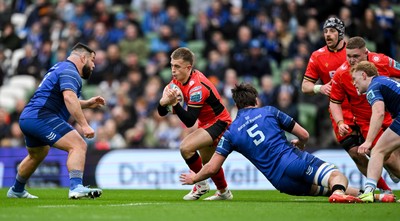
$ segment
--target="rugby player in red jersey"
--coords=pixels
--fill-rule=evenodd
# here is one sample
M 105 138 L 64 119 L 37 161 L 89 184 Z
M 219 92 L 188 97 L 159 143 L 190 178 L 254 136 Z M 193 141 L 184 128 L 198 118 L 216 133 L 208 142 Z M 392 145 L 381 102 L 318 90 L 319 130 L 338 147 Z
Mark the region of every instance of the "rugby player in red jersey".
M 320 93 L 330 97 L 332 88 L 331 81 L 334 76 L 336 71 L 346 60 L 346 42 L 344 41 L 345 27 L 343 21 L 335 17 L 330 17 L 325 22 L 323 28 L 326 45 L 323 47 L 313 52 L 309 60 L 302 84 L 302 89 L 303 93 L 312 95 Z M 354 116 L 347 98 L 343 99 L 341 104 L 342 110 L 343 121 L 348 127 L 348 133 L 340 135 L 337 123 L 333 117 L 330 108 L 329 111 L 333 129 L 337 140 L 348 153 L 355 163 L 357 167 L 362 173 L 366 170 L 368 162 L 366 158 L 357 154 L 357 148 L 361 143 L 357 135 L 359 130 L 358 126 L 354 123 Z M 380 179 L 378 183 L 378 187 L 384 190 L 390 190 L 390 189 L 384 180 Z M 322 85 L 318 85 L 316 84 L 319 79 L 322 83 Z
M 198 128 L 183 139 L 180 145 L 180 152 L 186 163 L 193 172 L 199 172 L 204 164 L 208 162 L 214 153 L 219 140 L 232 121 L 229 113 L 222 103 L 221 97 L 213 84 L 199 71 L 194 69 L 194 63 L 195 57 L 193 52 L 187 48 L 182 47 L 175 50 L 171 55 L 171 61 L 172 79 L 170 83 L 173 83 L 181 89 L 185 103 L 187 104 L 187 111 L 178 103 L 179 92 L 169 87 L 165 87 L 162 98 L 159 100 L 158 113 L 162 116 L 167 115 L 168 111 L 166 107 L 169 105 L 173 105 L 173 111 L 187 127 L 192 127 L 198 120 Z M 211 177 L 217 188 L 216 194 L 205 199 L 206 200 L 229 200 L 233 198 L 232 192 L 227 189 L 227 183 L 225 179 L 223 170 L 221 167 L 217 174 Z M 196 200 L 209 191 L 210 188 L 207 179 L 196 183 L 191 191 L 182 198 L 185 200 Z
M 349 133 L 349 127 L 343 120 L 342 106 L 341 105 L 343 100 L 348 100 L 350 104 L 351 110 L 355 118 L 355 122 L 360 129 L 361 134 L 357 135 L 361 140 L 367 137 L 372 111 L 365 94 L 359 94 L 352 81 L 351 68 L 355 66 L 362 61 L 370 61 L 375 65 L 380 75 L 399 78 L 400 74 L 399 64 L 393 59 L 383 54 L 369 52 L 366 47 L 366 43 L 363 38 L 357 36 L 349 39 L 346 47 L 347 61 L 345 62 L 338 68 L 332 81 L 332 87 L 330 99 L 330 106 L 333 117 L 338 124 L 340 134 L 345 135 Z M 387 172 L 394 172 L 396 175 L 399 168 L 396 162 L 400 162 L 400 150 L 395 152 L 385 162 L 385 166 L 390 170 Z M 372 144 L 373 146 L 387 127 L 392 123 L 392 118 L 386 111 L 382 126 L 376 138 Z M 368 162 L 363 160 L 364 166 L 359 170 L 366 176 Z M 390 176 L 395 183 L 399 182 L 397 177 L 390 173 Z M 358 147 L 356 147 L 351 149 L 351 153 L 355 155 L 358 150 Z M 362 155 L 358 155 L 364 158 L 366 157 Z

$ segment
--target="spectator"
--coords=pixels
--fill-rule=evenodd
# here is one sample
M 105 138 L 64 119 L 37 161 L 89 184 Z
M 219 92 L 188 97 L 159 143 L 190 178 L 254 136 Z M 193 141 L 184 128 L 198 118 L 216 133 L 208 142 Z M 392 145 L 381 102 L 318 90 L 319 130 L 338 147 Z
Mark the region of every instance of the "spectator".
M 139 57 L 139 61 L 144 63 L 148 57 L 149 55 L 149 50 L 148 45 L 145 39 L 139 36 L 138 30 L 136 26 L 132 24 L 128 24 L 125 28 L 125 32 L 123 37 L 118 44 L 121 50 L 121 56 L 124 57 L 131 53 L 135 53 Z
M 249 53 L 244 56 L 244 58 L 243 63 L 241 63 L 239 68 L 238 69 L 238 76 L 245 80 L 252 82 L 255 79 L 258 83 L 260 80 L 262 75 L 266 74 L 271 75 L 272 75 L 269 59 L 267 55 L 264 52 L 259 41 L 254 39 L 250 42 L 249 49 Z
M 394 11 L 391 6 L 391 2 L 388 0 L 379 0 L 378 7 L 374 10 L 377 21 L 379 25 L 383 31 L 384 40 L 385 44 L 380 45 L 380 50 L 382 53 L 387 55 L 391 57 L 396 57 L 395 46 L 394 47 L 395 41 L 395 34 L 396 28 L 395 30 L 396 15 Z
M 153 32 L 157 32 L 165 22 L 167 18 L 166 12 L 165 11 L 162 7 L 161 3 L 160 3 L 156 1 L 152 1 L 149 10 L 146 10 L 143 16 L 142 22 L 141 24 L 142 30 L 145 36 Z
M 190 40 L 199 40 L 207 42 L 210 41 L 212 33 L 215 29 L 211 26 L 209 19 L 204 11 L 198 11 L 197 14 L 196 20 L 194 22 L 191 28 L 191 31 Z
M 386 43 L 385 41 L 384 43 L 384 37 L 382 28 L 381 28 L 376 19 L 375 16 L 373 9 L 369 8 L 365 10 L 364 15 L 361 21 L 358 25 L 357 30 L 357 36 L 362 36 L 365 40 L 375 44 L 376 48 L 376 52 L 383 53 L 382 49 Z
M 122 12 L 118 12 L 114 17 L 114 23 L 111 27 L 109 32 L 110 42 L 114 44 L 117 44 L 124 38 L 125 34 L 125 27 L 129 24 L 127 18 L 127 16 Z
M 205 69 L 205 73 L 207 73 L 207 76 L 205 76 L 209 78 L 211 77 L 215 77 L 219 82 L 224 80 L 225 71 L 228 67 L 224 64 L 218 51 L 216 50 L 212 50 L 209 52 L 208 61 L 209 61 L 206 66 Z
M 222 28 L 222 30 L 226 39 L 230 40 L 234 40 L 236 36 L 236 34 L 240 26 L 245 25 L 246 21 L 245 23 L 243 12 L 241 8 L 233 6 L 233 7 L 230 8 L 230 11 L 228 19 L 226 23 Z
M 171 29 L 173 37 L 174 36 L 179 36 L 181 40 L 185 41 L 187 38 L 186 24 L 184 20 L 182 19 L 181 15 L 176 6 L 168 6 L 166 13 L 167 15 L 164 24 L 169 26 Z
M 35 51 L 34 50 L 33 45 L 28 43 L 24 46 L 25 52 L 25 56 L 19 60 L 16 70 L 16 74 L 19 75 L 29 75 L 35 77 L 36 81 L 41 81 L 42 77 L 41 72 L 42 72 L 42 68 Z
M 260 102 L 260 106 L 271 106 L 271 105 L 274 101 L 273 95 L 274 89 L 274 84 L 271 75 L 263 75 L 260 82 L 261 86 L 261 91 L 259 95 Z
M 12 122 L 10 126 L 10 130 L 8 134 L 2 139 L 0 139 L 0 146 L 4 147 L 17 148 L 24 148 L 25 146 L 25 142 L 23 134 L 19 126 L 19 123 L 17 122 Z
M 128 69 L 126 65 L 122 59 L 119 46 L 115 44 L 110 44 L 107 48 L 107 68 L 105 69 L 107 74 L 109 74 L 111 78 L 121 81 L 126 78 Z
M 105 121 L 104 127 L 107 139 L 109 143 L 110 147 L 110 149 L 117 149 L 126 148 L 127 146 L 126 142 L 124 138 L 121 134 L 117 132 L 117 127 L 116 123 L 114 119 L 109 119 Z
M 15 29 L 12 23 L 5 23 L 4 26 L 0 25 L 1 26 L 3 27 L 0 36 L 0 46 L 1 44 L 4 48 L 9 49 L 12 51 L 21 48 L 22 44 L 22 41 L 20 37 L 16 34 Z

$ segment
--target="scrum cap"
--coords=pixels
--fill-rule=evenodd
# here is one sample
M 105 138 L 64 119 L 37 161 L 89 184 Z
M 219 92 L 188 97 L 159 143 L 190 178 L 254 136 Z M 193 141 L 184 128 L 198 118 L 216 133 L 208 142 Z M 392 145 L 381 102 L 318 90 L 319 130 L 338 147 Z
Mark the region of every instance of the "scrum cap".
M 344 37 L 345 29 L 344 22 L 339 19 L 340 18 L 334 17 L 329 17 L 325 22 L 323 26 L 323 29 L 328 28 L 334 28 L 338 31 L 339 35 L 339 39 L 342 40 Z

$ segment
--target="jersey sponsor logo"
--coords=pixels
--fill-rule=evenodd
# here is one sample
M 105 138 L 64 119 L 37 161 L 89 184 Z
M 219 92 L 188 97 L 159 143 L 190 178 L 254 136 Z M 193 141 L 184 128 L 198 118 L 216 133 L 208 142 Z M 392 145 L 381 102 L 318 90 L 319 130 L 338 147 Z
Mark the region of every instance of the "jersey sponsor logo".
M 380 60 L 379 56 L 373 56 L 372 60 L 375 62 L 379 62 Z
M 191 93 L 190 96 L 190 101 L 193 102 L 200 102 L 202 99 L 202 92 L 200 91 L 196 91 L 198 92 Z
M 375 96 L 375 95 L 373 91 L 372 90 L 368 92 L 366 96 L 367 98 L 367 100 L 371 100 L 376 97 Z
M 188 92 L 190 93 L 201 90 L 202 86 L 197 86 L 193 88 Z
M 54 140 L 56 138 L 56 134 L 52 132 L 50 134 L 45 137 L 49 140 Z

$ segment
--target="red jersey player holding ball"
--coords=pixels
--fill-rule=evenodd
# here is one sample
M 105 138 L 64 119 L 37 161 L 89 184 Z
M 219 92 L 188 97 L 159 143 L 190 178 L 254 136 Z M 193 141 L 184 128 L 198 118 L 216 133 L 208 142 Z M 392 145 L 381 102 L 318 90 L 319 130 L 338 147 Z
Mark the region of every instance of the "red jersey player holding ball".
M 320 93 L 325 95 L 329 98 L 330 95 L 331 97 L 332 81 L 336 71 L 346 60 L 346 42 L 344 41 L 345 29 L 344 22 L 335 17 L 330 17 L 325 22 L 323 28 L 326 45 L 323 47 L 313 52 L 309 60 L 302 84 L 302 92 L 311 95 Z M 361 141 L 357 139 L 360 129 L 355 123 L 353 114 L 348 100 L 345 96 L 341 103 L 343 118 L 341 123 L 348 125 L 348 133 L 344 134 L 340 134 L 338 125 L 331 113 L 330 115 L 333 129 L 337 140 L 350 156 L 353 160 L 360 171 L 365 174 L 368 162 L 364 155 L 363 157 L 357 153 L 357 148 L 361 143 Z M 378 183 L 378 187 L 385 190 L 390 190 L 385 181 L 381 178 Z M 322 85 L 317 85 L 316 82 L 321 79 Z
M 232 121 L 229 113 L 222 103 L 219 93 L 213 84 L 199 71 L 193 68 L 195 57 L 193 52 L 187 48 L 182 47 L 175 50 L 171 55 L 171 61 L 172 79 L 170 83 L 177 85 L 182 91 L 184 101 L 187 105 L 187 110 L 184 109 L 179 102 L 179 91 L 170 87 L 166 87 L 159 102 L 158 111 L 161 117 L 168 114 L 167 106 L 172 105 L 173 111 L 187 127 L 192 127 L 198 120 L 198 128 L 183 139 L 180 145 L 180 150 L 181 154 L 189 168 L 196 173 L 200 171 L 202 165 L 208 162 L 214 153 L 219 140 Z M 227 189 L 227 185 L 222 167 L 218 173 L 211 177 L 218 190 L 215 195 L 206 198 L 205 200 L 229 200 L 233 198 L 232 192 Z M 209 191 L 210 188 L 207 180 L 196 183 L 191 191 L 182 198 L 185 200 L 196 200 Z

